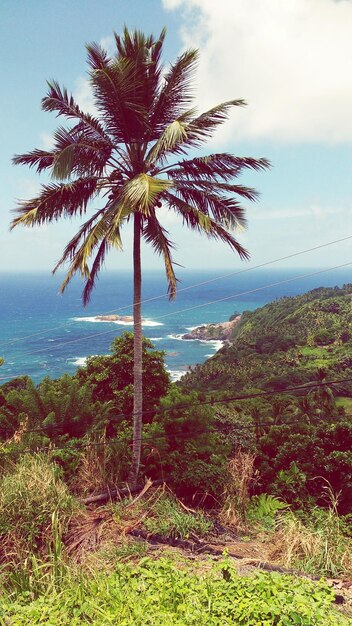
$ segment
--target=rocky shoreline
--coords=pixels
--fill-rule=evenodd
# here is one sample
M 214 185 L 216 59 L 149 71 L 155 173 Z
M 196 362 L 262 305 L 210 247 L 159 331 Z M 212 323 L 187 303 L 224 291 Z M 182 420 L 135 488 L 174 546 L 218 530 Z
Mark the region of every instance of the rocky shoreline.
M 230 342 L 233 329 L 239 322 L 242 316 L 238 315 L 233 319 L 229 321 L 221 323 L 214 323 L 203 325 L 192 330 L 188 333 L 182 335 L 182 339 L 187 340 L 216 341 Z

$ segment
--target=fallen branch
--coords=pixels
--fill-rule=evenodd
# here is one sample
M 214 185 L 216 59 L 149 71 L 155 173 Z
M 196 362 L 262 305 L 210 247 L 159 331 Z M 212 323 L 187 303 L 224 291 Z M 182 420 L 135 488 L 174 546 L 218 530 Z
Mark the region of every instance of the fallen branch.
M 153 481 L 152 481 L 149 479 L 148 478 L 143 488 L 137 496 L 130 502 L 126 505 L 126 509 L 132 507 L 136 502 L 140 500 L 141 497 L 148 491 L 151 486 L 153 486 Z
M 120 489 L 112 489 L 106 492 L 85 498 L 86 499 L 81 500 L 82 504 L 86 505 L 104 502 L 115 499 L 120 499 L 126 496 L 132 495 L 139 492 L 144 489 L 145 489 L 146 485 L 137 485 L 135 488 L 131 489 L 128 487 Z M 159 479 L 154 481 L 148 486 L 148 490 L 150 486 L 157 486 L 163 484 L 163 480 Z

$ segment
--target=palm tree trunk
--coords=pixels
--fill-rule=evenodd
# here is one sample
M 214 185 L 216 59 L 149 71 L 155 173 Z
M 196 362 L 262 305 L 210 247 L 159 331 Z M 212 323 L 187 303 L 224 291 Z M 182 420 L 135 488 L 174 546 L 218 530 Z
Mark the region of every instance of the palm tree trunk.
M 134 378 L 133 427 L 132 460 L 128 480 L 130 488 L 134 488 L 137 483 L 141 457 L 142 417 L 143 392 L 142 381 L 142 328 L 141 305 L 141 288 L 142 284 L 141 269 L 141 255 L 140 251 L 141 237 L 141 215 L 135 212 L 134 217 L 134 236 L 133 253 L 134 275 L 134 291 L 133 304 L 134 326 Z

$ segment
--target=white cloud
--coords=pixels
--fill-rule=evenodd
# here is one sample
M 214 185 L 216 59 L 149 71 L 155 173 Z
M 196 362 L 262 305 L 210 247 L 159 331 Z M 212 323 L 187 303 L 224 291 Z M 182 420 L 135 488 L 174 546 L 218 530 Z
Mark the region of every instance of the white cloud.
M 350 64 L 352 56 L 352 2 L 345 0 L 250 0 L 162 0 L 166 9 L 179 9 L 181 17 L 181 36 L 185 47 L 199 47 L 201 52 L 198 76 L 200 104 L 202 108 L 211 106 L 221 101 L 236 98 L 244 98 L 250 106 L 235 111 L 229 123 L 224 126 L 219 136 L 225 144 L 228 138 L 263 139 L 282 141 L 310 141 L 334 143 L 352 141 L 351 111 L 352 107 L 352 86 Z
M 84 112 L 89 113 L 93 115 L 97 115 L 97 110 L 95 106 L 92 92 L 90 84 L 88 79 L 83 76 L 79 76 L 75 82 L 74 98 L 79 106 Z
M 43 131 L 40 135 L 41 145 L 42 149 L 47 150 L 49 150 L 48 151 L 52 149 L 54 145 L 54 140 L 53 136 L 48 133 L 44 132 Z
M 102 38 L 101 37 L 100 43 L 99 41 L 101 47 L 107 52 L 109 56 L 112 56 L 116 51 L 115 41 L 114 37 L 110 36 L 106 36 Z

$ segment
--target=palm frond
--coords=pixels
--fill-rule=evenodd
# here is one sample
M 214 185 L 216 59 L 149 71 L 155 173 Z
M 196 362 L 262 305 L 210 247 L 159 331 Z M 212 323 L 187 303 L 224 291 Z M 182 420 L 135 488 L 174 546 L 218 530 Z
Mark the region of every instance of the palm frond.
M 95 117 L 87 113 L 83 112 L 75 101 L 72 95 L 69 95 L 67 89 L 61 87 L 55 80 L 47 83 L 49 88 L 48 93 L 42 100 L 42 107 L 44 111 L 56 112 L 58 116 L 64 116 L 69 119 L 77 119 L 87 132 L 92 131 L 103 140 L 112 145 L 109 135 L 105 132 L 103 127 Z
M 162 226 L 156 216 L 154 210 L 151 210 L 143 225 L 143 229 L 142 233 L 145 240 L 150 243 L 156 252 L 163 257 L 168 285 L 168 291 L 170 299 L 174 299 L 176 295 L 177 282 L 178 282 L 174 271 L 171 251 L 174 247 L 174 245 L 168 237 L 168 233 Z
M 87 281 L 85 292 L 85 304 L 88 300 L 94 285 L 97 273 L 103 262 L 107 251 L 112 246 L 122 249 L 122 242 L 120 234 L 120 224 L 116 224 L 114 220 L 114 207 L 110 207 L 108 213 L 101 210 L 83 224 L 78 234 L 74 236 L 67 245 L 61 258 L 54 269 L 54 273 L 69 260 L 70 266 L 60 289 L 63 292 L 76 272 L 79 272 L 83 278 Z M 89 261 L 93 255 L 97 247 L 98 251 L 91 270 L 89 266 Z
M 150 113 L 158 91 L 162 69 L 160 62 L 161 51 L 165 32 L 161 33 L 159 40 L 155 40 L 152 36 L 147 37 L 142 33 L 138 31 L 130 33 L 126 28 L 122 38 L 115 34 L 115 41 L 117 49 L 116 55 L 109 59 L 104 51 L 97 44 L 93 44 L 88 48 L 89 54 L 89 61 L 92 68 L 90 75 L 96 104 L 104 119 L 105 124 L 109 134 L 119 143 L 123 142 L 128 144 L 150 140 Z
M 186 51 L 176 60 L 175 64 L 171 65 L 170 69 L 164 77 L 163 81 L 156 96 L 153 108 L 150 117 L 150 125 L 156 137 L 170 124 L 183 113 L 188 108 L 193 97 L 192 82 L 194 73 L 198 59 L 198 50 L 192 49 Z
M 270 167 L 270 162 L 266 159 L 262 158 L 256 159 L 248 157 L 237 157 L 231 154 L 225 153 L 216 153 L 202 157 L 198 157 L 188 160 L 183 160 L 179 162 L 174 166 L 167 168 L 168 174 L 171 178 L 178 179 L 182 178 L 197 179 L 203 178 L 212 181 L 217 179 L 221 179 L 227 181 L 237 177 L 245 169 L 250 169 L 258 171 L 266 169 Z
M 217 127 L 227 120 L 231 109 L 236 106 L 245 106 L 246 102 L 240 98 L 222 103 L 203 113 L 192 121 L 187 128 L 187 145 L 193 147 L 198 147 L 212 136 Z
M 87 53 L 88 51 L 87 60 L 88 64 L 92 70 L 99 70 L 105 68 L 108 64 L 110 60 L 108 56 L 106 51 L 104 50 L 100 44 L 94 42 L 86 45 Z
M 57 263 L 53 270 L 53 274 L 64 264 L 68 261 L 72 261 L 74 257 L 76 250 L 78 250 L 82 243 L 89 235 L 92 231 L 98 221 L 98 218 L 104 218 L 105 207 L 95 212 L 89 219 L 85 221 L 78 231 L 74 236 L 67 244 L 60 259 Z
M 145 215 L 149 215 L 151 207 L 155 204 L 156 199 L 166 190 L 172 186 L 172 181 L 167 180 L 154 177 L 144 173 L 141 173 L 130 180 L 124 185 L 121 191 L 121 202 L 126 208 L 136 212 L 140 212 Z
M 98 179 L 95 177 L 88 177 L 79 179 L 75 181 L 67 183 L 44 185 L 39 196 L 30 200 L 21 202 L 15 211 L 19 215 L 12 222 L 11 229 L 20 224 L 27 226 L 32 226 L 54 221 L 67 216 L 71 217 L 77 214 L 82 215 L 86 210 L 88 202 L 94 197 L 97 189 Z
M 248 200 L 252 201 L 256 201 L 259 195 L 257 191 L 252 188 L 241 185 L 235 185 L 224 182 L 211 181 L 203 179 L 195 179 L 191 180 L 187 179 L 185 180 L 181 180 L 173 181 L 175 189 L 180 193 L 191 193 L 193 189 L 199 191 L 212 191 L 231 194 L 231 195 L 235 194 Z
M 64 180 L 70 177 L 73 171 L 74 157 L 75 147 L 74 143 L 71 143 L 55 154 L 52 170 L 52 178 L 60 180 Z
M 97 107 L 104 119 L 105 125 L 109 133 L 117 143 L 130 143 L 134 140 L 140 139 L 145 130 L 146 110 L 143 104 L 143 87 L 138 70 L 133 62 L 127 59 L 118 59 L 113 61 L 104 68 L 91 72 L 91 82 Z
M 19 155 L 15 155 L 12 160 L 15 165 L 27 165 L 30 167 L 36 167 L 36 171 L 40 173 L 43 171 L 52 167 L 54 158 L 51 152 L 44 150 L 37 149 L 30 152 Z
M 209 216 L 204 214 L 202 211 L 167 191 L 164 195 L 166 201 L 172 209 L 174 209 L 182 218 L 185 224 L 190 228 L 204 234 L 210 238 L 221 240 L 233 248 L 242 259 L 249 259 L 249 254 L 247 251 L 224 227 Z
M 101 242 L 93 263 L 89 275 L 87 279 L 82 293 L 82 298 L 85 306 L 89 301 L 97 279 L 100 270 L 103 265 L 108 251 L 110 247 L 110 243 L 106 237 Z
M 215 220 L 227 228 L 232 229 L 239 228 L 243 229 L 246 227 L 245 210 L 235 198 L 227 196 L 219 192 L 218 188 L 213 185 L 199 189 L 195 186 L 189 185 L 190 186 L 175 185 L 173 193 L 182 199 L 188 204 L 194 206 L 206 215 L 212 215 Z
M 188 121 L 192 118 L 194 111 L 192 110 L 186 112 L 181 116 L 166 127 L 160 137 L 152 147 L 147 155 L 145 160 L 147 165 L 153 165 L 156 161 L 163 162 L 169 153 L 177 154 L 178 153 L 185 153 L 185 150 L 182 146 L 187 139 L 187 127 Z
M 79 230 L 67 244 L 61 257 L 53 271 L 54 274 L 61 266 L 67 262 L 72 262 L 77 254 L 80 256 L 81 261 L 90 257 L 98 242 L 108 235 L 111 236 L 114 231 L 119 233 L 122 223 L 126 219 L 126 215 L 121 215 L 122 210 L 116 201 L 111 201 L 105 206 L 97 211 L 87 220 L 82 225 Z M 117 239 L 115 242 L 112 237 L 111 242 L 112 245 L 117 244 L 117 247 L 121 247 L 121 240 Z M 80 265 L 78 264 L 75 269 L 79 269 Z M 120 219 L 117 217 L 120 213 Z
M 140 31 L 136 30 L 131 33 L 125 27 L 123 37 L 121 37 L 114 33 L 117 52 L 116 59 L 133 60 L 135 64 L 138 89 L 135 91 L 134 98 L 136 104 L 136 97 L 139 98 L 139 107 L 145 111 L 145 130 L 153 128 L 149 124 L 149 114 L 152 109 L 159 90 L 161 76 L 163 72 L 163 67 L 161 63 L 161 56 L 163 43 L 165 38 L 166 30 L 163 28 L 157 40 L 151 35 L 147 37 Z M 149 141 L 150 137 L 146 136 L 146 141 Z
M 54 157 L 52 171 L 52 177 L 61 180 L 69 177 L 73 174 L 80 176 L 95 175 L 99 176 L 103 173 L 109 161 L 112 151 L 111 145 L 99 138 L 95 138 L 88 136 L 84 131 L 75 129 L 67 130 L 60 126 L 54 134 L 54 147 L 52 153 Z

